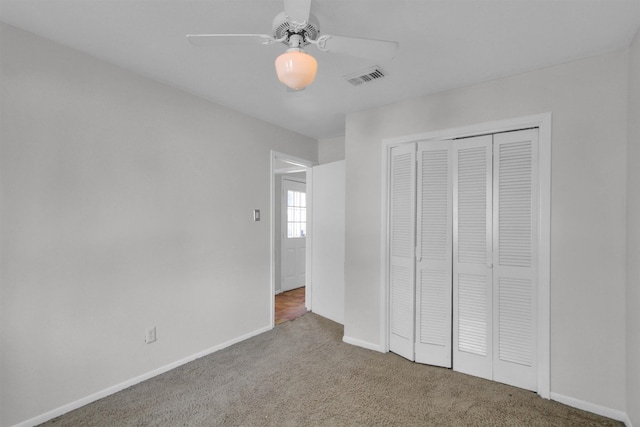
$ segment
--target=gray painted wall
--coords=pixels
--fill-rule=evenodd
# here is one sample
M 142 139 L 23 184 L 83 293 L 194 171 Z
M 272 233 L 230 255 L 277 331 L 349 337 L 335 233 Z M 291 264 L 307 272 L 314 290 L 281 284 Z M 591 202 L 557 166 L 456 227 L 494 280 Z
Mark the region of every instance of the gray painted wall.
M 270 149 L 316 162 L 318 142 L 205 101 L 4 24 L 1 29 L 1 212 L 1 426 L 11 425 L 39 415 L 270 325 L 270 199 Z M 144 344 L 145 329 L 156 325 L 158 342 Z M 252 222 L 252 209 L 262 209 L 262 222 Z
M 339 137 L 322 139 L 318 140 L 318 160 L 319 164 L 331 163 L 345 159 L 345 139 L 344 135 Z
M 417 98 L 378 108 L 348 115 L 346 125 L 346 210 L 345 337 L 380 345 L 381 167 L 381 143 L 383 139 L 548 112 L 552 112 L 551 286 L 551 392 L 619 411 L 625 411 L 625 226 L 628 56 L 625 50 L 433 95 Z
M 629 110 L 628 114 L 627 199 L 627 291 L 626 300 L 627 328 L 626 355 L 627 377 L 627 412 L 634 426 L 640 426 L 640 166 L 640 30 L 630 46 L 629 61 Z
M 345 160 L 330 163 L 322 164 L 314 167 L 312 184 L 313 188 L 313 219 L 311 284 L 312 282 L 312 309 L 315 313 L 344 325 L 344 262 L 345 210 Z

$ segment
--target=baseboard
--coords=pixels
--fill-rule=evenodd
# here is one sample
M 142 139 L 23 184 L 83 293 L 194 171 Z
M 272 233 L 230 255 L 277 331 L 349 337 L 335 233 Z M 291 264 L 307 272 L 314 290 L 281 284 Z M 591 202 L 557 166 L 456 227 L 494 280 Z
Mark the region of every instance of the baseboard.
M 552 392 L 550 394 L 550 399 L 575 408 L 613 419 L 619 421 L 624 422 L 627 427 L 633 427 L 627 414 L 623 411 L 613 409 L 578 399 Z
M 384 352 L 381 346 L 377 344 L 375 344 L 354 338 L 347 336 L 343 336 L 343 342 L 371 350 L 379 352 Z
M 70 403 L 27 420 L 14 425 L 13 427 L 32 427 L 41 424 L 71 411 L 79 408 L 115 393 L 176 368 L 200 358 L 216 352 L 232 345 L 273 329 L 269 326 L 267 326 L 235 338 L 231 340 L 179 360 L 159 368 L 133 378 Z

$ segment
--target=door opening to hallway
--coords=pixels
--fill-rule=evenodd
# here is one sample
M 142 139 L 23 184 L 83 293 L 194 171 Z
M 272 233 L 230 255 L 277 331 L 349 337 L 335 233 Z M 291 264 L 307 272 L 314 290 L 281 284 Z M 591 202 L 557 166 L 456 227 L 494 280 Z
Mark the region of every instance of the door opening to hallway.
M 308 312 L 305 306 L 305 287 L 301 287 L 289 291 L 283 292 L 275 296 L 275 326 L 285 322 L 299 317 Z
M 307 211 L 306 194 L 306 184 L 303 177 L 292 177 L 284 175 L 282 179 L 281 203 L 282 201 L 281 218 L 281 276 L 280 291 L 285 292 L 305 286 L 306 262 Z
M 309 172 L 314 163 L 282 153 L 272 152 L 271 175 L 272 196 L 271 221 L 272 238 L 271 253 L 272 273 L 271 280 L 272 326 L 302 315 L 312 308 L 307 298 L 312 293 L 307 279 L 309 256 L 307 247 L 310 243 L 309 230 L 311 226 L 310 205 L 311 190 L 307 188 L 307 179 L 311 179 Z
M 281 193 L 281 274 L 280 291 L 275 298 L 275 325 L 294 319 L 306 313 L 305 300 L 306 260 L 307 214 L 306 189 L 306 174 L 301 172 L 296 174 L 286 174 L 282 176 Z

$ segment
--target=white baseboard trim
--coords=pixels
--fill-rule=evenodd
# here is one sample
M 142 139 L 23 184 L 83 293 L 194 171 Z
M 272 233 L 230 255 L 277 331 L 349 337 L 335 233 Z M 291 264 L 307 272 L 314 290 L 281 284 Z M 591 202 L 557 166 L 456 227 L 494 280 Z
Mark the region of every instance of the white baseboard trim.
M 41 424 L 71 411 L 79 408 L 127 388 L 176 368 L 200 358 L 216 352 L 239 342 L 273 329 L 269 326 L 267 326 L 235 338 L 231 340 L 179 360 L 128 380 L 95 393 L 32 418 L 14 425 L 13 427 L 32 427 Z
M 550 392 L 550 399 L 569 406 L 619 421 L 624 422 L 627 427 L 633 427 L 627 414 L 623 411 L 613 409 L 578 399 L 553 392 Z
M 379 352 L 384 352 L 382 348 L 379 344 L 375 344 L 354 338 L 345 335 L 344 337 L 343 335 L 343 342 L 371 350 Z

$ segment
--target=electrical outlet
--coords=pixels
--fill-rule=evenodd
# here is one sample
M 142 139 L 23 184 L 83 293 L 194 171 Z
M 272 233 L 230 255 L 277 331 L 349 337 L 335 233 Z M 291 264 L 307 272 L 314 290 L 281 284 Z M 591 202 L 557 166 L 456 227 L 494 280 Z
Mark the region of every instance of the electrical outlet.
M 145 339 L 145 343 L 149 344 L 154 342 L 157 340 L 156 335 L 156 327 L 153 327 L 146 330 Z

